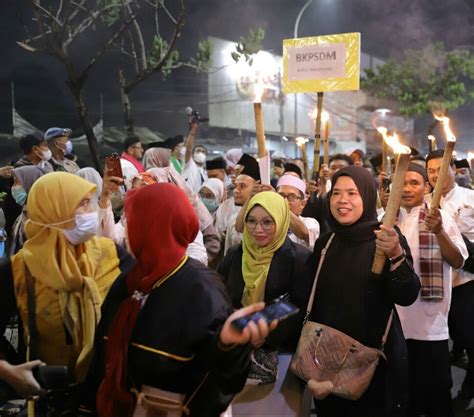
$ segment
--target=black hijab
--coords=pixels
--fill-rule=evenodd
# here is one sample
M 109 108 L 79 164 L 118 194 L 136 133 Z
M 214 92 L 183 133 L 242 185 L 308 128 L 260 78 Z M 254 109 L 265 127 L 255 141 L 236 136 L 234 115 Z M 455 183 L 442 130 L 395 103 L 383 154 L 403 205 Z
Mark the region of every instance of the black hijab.
M 361 342 L 374 347 L 380 342 L 380 330 L 385 324 L 376 325 L 373 329 L 369 329 L 367 325 L 368 318 L 375 311 L 379 311 L 379 307 L 372 309 L 384 299 L 382 294 L 383 279 L 372 280 L 371 267 L 375 250 L 375 237 L 374 230 L 378 229 L 376 210 L 376 190 L 374 178 L 365 168 L 354 166 L 348 166 L 337 172 L 332 179 L 334 188 L 337 184 L 338 179 L 343 176 L 348 176 L 354 181 L 363 201 L 363 212 L 358 221 L 349 226 L 343 226 L 329 213 L 329 221 L 335 236 L 328 251 L 319 276 L 314 304 L 310 319 L 333 327 L 355 338 Z M 309 262 L 309 268 L 315 273 L 322 251 L 331 233 L 327 233 L 316 242 L 313 254 Z M 382 322 L 386 316 L 381 314 Z M 328 201 L 332 195 L 328 194 Z
M 357 166 L 347 166 L 338 171 L 332 178 L 332 190 L 335 187 L 339 178 L 345 176 L 350 177 L 354 182 L 361 196 L 363 203 L 363 212 L 361 217 L 353 224 L 349 226 L 341 225 L 333 216 L 329 207 L 329 217 L 328 221 L 332 230 L 337 235 L 347 239 L 361 241 L 376 239 L 373 231 L 377 229 L 379 225 L 377 218 L 376 206 L 377 194 L 374 177 L 367 169 Z M 330 204 L 332 192 L 328 192 L 327 204 Z

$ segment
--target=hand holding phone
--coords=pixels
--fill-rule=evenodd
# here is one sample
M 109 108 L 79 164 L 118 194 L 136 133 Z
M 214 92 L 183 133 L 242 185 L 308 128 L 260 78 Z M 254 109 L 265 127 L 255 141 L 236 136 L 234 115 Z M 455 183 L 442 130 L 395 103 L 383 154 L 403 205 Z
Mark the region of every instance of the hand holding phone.
M 113 177 L 123 178 L 123 174 L 120 161 L 120 156 L 116 153 L 112 153 L 111 155 L 106 157 L 105 159 L 106 165 L 107 175 Z
M 251 321 L 257 324 L 259 320 L 263 318 L 268 325 L 275 320 L 281 321 L 299 312 L 299 308 L 288 302 L 289 296 L 287 293 L 274 300 L 266 306 L 263 310 L 252 313 L 234 320 L 230 324 L 241 333 L 250 321 Z
M 65 389 L 69 382 L 68 368 L 65 366 L 51 366 L 43 365 L 37 367 L 33 369 L 33 375 L 43 389 L 48 390 L 52 390 Z

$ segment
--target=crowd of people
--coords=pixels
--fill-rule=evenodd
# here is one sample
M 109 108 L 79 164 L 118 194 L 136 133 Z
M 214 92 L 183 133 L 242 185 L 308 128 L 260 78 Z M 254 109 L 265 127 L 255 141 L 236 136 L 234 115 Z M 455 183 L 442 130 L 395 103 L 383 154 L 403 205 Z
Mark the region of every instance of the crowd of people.
M 102 175 L 92 167 L 79 167 L 74 158 L 70 129 L 50 127 L 42 138 L 32 133 L 20 139 L 22 158 L 0 169 L 0 190 L 6 193 L 2 208 L 5 216 L 6 250 L 0 265 L 0 331 L 3 335 L 0 345 L 0 415 L 35 411 L 37 415 L 80 415 L 117 416 L 162 415 L 173 410 L 190 416 L 304 416 L 306 384 L 288 369 L 306 319 L 340 330 L 368 347 L 378 348 L 384 339 L 384 354 L 364 395 L 355 401 L 333 394 L 315 397 L 312 406 L 318 417 L 340 416 L 355 417 L 450 417 L 474 397 L 474 194 L 468 161 L 452 161 L 443 188 L 440 209 L 430 207 L 432 191 L 438 180 L 443 150 L 430 152 L 426 158 L 414 154 L 406 174 L 396 226 L 381 225 L 390 192 L 390 173 L 383 172 L 381 157 L 369 160 L 360 148 L 332 156 L 311 181 L 302 161 L 272 152 L 272 183 L 262 183 L 258 159 L 236 148 L 212 160 L 205 146 L 194 143 L 198 124 L 192 123 L 187 139 L 179 135 L 145 146 L 137 135 L 127 135 L 116 165 L 106 164 Z M 254 313 L 281 296 L 300 310 L 284 321 L 250 320 L 241 332 L 232 321 Z M 460 392 L 452 399 L 451 362 L 467 359 L 467 370 Z M 375 250 L 381 250 L 387 260 L 380 276 L 371 273 Z M 62 380 L 61 389 L 47 385 L 50 374 L 56 385 Z M 316 274 L 314 303 L 308 304 Z

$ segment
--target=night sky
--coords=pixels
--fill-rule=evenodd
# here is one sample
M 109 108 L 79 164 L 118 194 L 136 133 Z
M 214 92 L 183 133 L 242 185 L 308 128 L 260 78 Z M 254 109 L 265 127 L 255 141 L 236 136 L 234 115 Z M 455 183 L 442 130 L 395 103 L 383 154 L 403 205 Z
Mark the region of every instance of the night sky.
M 382 58 L 395 57 L 408 47 L 421 47 L 432 41 L 444 41 L 449 48 L 461 45 L 473 45 L 474 35 L 473 24 L 474 0 L 451 0 L 447 1 L 413 0 L 314 0 L 303 16 L 299 29 L 299 37 L 346 32 L 362 32 L 362 51 Z M 15 81 L 16 107 L 20 113 L 34 124 L 43 129 L 53 125 L 62 125 L 80 129 L 73 102 L 66 85 L 64 68 L 53 58 L 23 51 L 15 42 L 24 38 L 23 22 L 30 23 L 32 11 L 28 0 L 0 0 L 0 31 L 2 64 L 0 68 L 0 132 L 11 132 L 10 93 L 10 82 Z M 198 41 L 210 35 L 235 40 L 248 33 L 249 28 L 263 27 L 266 31 L 265 49 L 281 54 L 281 40 L 292 37 L 295 19 L 305 0 L 185 0 L 187 13 L 185 25 L 177 46 L 183 58 L 193 54 Z M 167 134 L 173 134 L 181 130 L 185 120 L 184 107 L 191 105 L 205 113 L 207 100 L 206 75 L 200 75 L 190 69 L 179 69 L 164 82 L 160 73 L 140 86 L 132 96 L 136 124 L 149 127 Z M 121 110 L 116 67 L 125 60 L 117 51 L 108 55 L 94 71 L 86 83 L 85 94 L 93 123 L 99 119 L 99 94 L 104 96 L 105 126 L 122 125 Z M 91 46 L 102 40 L 102 33 L 92 31 L 72 45 L 71 52 L 77 64 L 90 56 Z M 471 106 L 456 112 L 467 129 L 471 129 Z M 172 9 L 179 1 L 173 0 L 167 2 Z M 151 33 L 153 21 L 148 19 L 149 28 Z M 44 0 L 43 4 L 56 4 Z

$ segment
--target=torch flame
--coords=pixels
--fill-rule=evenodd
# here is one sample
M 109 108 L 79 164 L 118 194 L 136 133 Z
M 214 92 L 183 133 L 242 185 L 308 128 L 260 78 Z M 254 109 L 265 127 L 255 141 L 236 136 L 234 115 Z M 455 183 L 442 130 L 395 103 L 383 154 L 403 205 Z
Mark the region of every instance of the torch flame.
M 300 137 L 295 138 L 296 145 L 300 147 L 302 147 L 305 143 L 309 142 L 309 139 L 305 138 L 300 136 Z
M 411 149 L 408 147 L 404 145 L 399 142 L 399 139 L 397 134 L 390 135 L 388 134 L 388 130 L 384 127 L 380 127 L 376 130 L 381 134 L 382 134 L 384 140 L 387 144 L 387 145 L 391 147 L 394 153 L 399 154 L 411 154 Z
M 428 139 L 431 141 L 436 141 L 436 137 L 433 135 L 428 135 Z
M 322 111 L 321 116 L 321 120 L 323 124 L 329 121 L 329 113 L 325 111 Z M 308 113 L 311 119 L 316 120 L 318 113 L 317 107 L 313 112 Z
M 444 130 L 448 141 L 452 142 L 456 142 L 456 138 L 452 131 L 451 130 L 449 124 L 449 118 L 443 115 L 436 115 L 435 113 L 434 117 L 443 124 Z
M 254 85 L 254 103 L 261 103 L 262 97 L 264 93 L 265 87 L 261 80 L 259 79 Z

